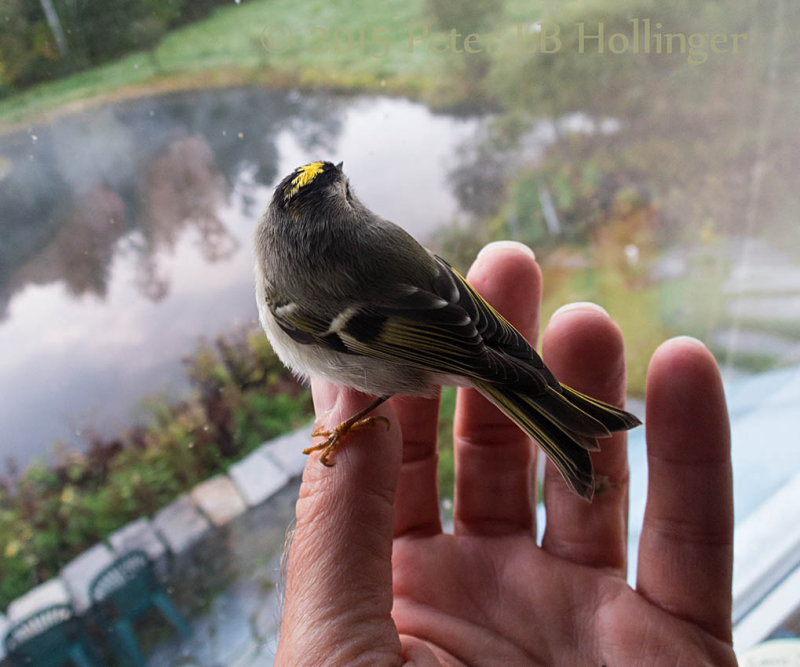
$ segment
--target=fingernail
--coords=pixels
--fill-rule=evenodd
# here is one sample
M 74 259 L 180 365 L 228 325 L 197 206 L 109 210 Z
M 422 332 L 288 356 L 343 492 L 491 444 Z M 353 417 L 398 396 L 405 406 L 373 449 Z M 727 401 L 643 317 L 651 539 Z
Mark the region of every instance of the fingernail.
M 535 254 L 533 250 L 526 245 L 519 242 L 508 240 L 502 240 L 489 243 L 480 250 L 477 257 L 479 257 L 499 249 L 511 249 L 525 253 L 535 260 Z
M 678 335 L 667 340 L 664 344 L 675 345 L 684 345 L 688 347 L 699 347 L 707 350 L 708 349 L 705 343 L 699 339 L 688 335 Z
M 674 341 L 679 342 L 684 341 L 698 344 L 704 346 L 706 345 L 700 340 L 692 336 L 686 335 L 679 335 L 669 339 L 670 342 Z
M 563 313 L 575 310 L 593 310 L 601 313 L 608 317 L 608 312 L 601 306 L 592 302 L 576 302 L 567 304 L 560 307 L 551 315 L 550 320 L 552 320 Z

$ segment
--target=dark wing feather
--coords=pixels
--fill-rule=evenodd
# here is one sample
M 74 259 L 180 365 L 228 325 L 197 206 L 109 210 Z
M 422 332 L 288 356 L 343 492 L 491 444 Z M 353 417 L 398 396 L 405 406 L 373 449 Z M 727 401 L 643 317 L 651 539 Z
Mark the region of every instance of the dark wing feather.
M 439 271 L 434 282 L 434 289 L 439 295 L 449 294 L 450 300 L 462 308 L 474 323 L 478 332 L 486 343 L 499 349 L 506 353 L 532 363 L 539 370 L 544 370 L 548 376 L 552 378 L 539 357 L 520 333 L 471 287 L 460 273 L 454 269 L 444 260 L 436 256 Z M 554 379 L 547 384 L 555 384 Z

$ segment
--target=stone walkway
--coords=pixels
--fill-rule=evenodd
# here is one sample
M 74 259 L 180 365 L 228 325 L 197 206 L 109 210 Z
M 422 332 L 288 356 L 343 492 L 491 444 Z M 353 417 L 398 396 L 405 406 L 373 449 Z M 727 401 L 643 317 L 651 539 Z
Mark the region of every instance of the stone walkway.
M 295 476 L 280 493 L 279 502 L 272 505 L 273 516 L 260 527 L 257 523 L 250 523 L 233 532 L 228 539 L 230 567 L 234 574 L 221 590 L 197 596 L 208 600 L 208 609 L 188 618 L 194 634 L 187 640 L 173 633 L 148 649 L 148 667 L 268 667 L 272 665 L 281 615 L 279 588 L 282 582 L 281 565 L 286 533 L 291 524 L 300 482 L 299 476 Z M 287 440 L 308 439 L 307 428 L 285 437 Z
M 87 628 L 100 648 L 109 652 L 112 648 L 93 615 L 95 608 L 90 592 L 92 582 L 123 554 L 144 549 L 165 581 L 174 604 L 183 612 L 192 629 L 192 637 L 183 640 L 154 610 L 137 621 L 136 636 L 151 666 L 243 667 L 271 664 L 280 618 L 278 587 L 281 581 L 280 564 L 288 529 L 292 524 L 302 471 L 307 460 L 301 451 L 310 438 L 310 425 L 266 443 L 223 473 L 204 481 L 160 510 L 152 519 L 141 518 L 126 525 L 66 563 L 58 575 L 37 586 L 10 603 L 5 614 L 0 614 L 0 639 L 9 626 L 52 604 L 71 604 L 76 613 L 87 618 Z M 0 667 L 6 664 L 0 642 Z
M 148 667 L 263 667 L 272 665 L 280 619 L 280 606 L 279 597 L 272 582 L 279 581 L 279 562 L 276 560 L 255 574 L 236 581 L 226 590 L 214 599 L 208 611 L 190 619 L 193 635 L 188 641 L 176 636 L 158 643 L 149 653 Z

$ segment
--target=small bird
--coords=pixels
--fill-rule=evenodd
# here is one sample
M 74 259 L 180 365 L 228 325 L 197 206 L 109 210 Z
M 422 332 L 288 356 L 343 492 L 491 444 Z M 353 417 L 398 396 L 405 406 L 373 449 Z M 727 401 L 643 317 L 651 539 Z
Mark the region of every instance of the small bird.
M 349 432 L 386 419 L 366 415 L 394 394 L 432 396 L 440 385 L 473 386 L 537 442 L 560 471 L 568 486 L 578 495 L 591 501 L 595 487 L 590 452 L 598 450 L 597 439 L 641 424 L 634 415 L 571 389 L 557 380 L 525 338 L 472 288 L 463 276 L 442 259 L 426 249 L 404 230 L 370 211 L 356 198 L 340 164 L 317 160 L 296 169 L 279 183 L 256 231 L 256 294 L 260 321 L 279 359 L 300 377 L 316 376 L 379 397 L 370 405 L 330 431 L 316 430 L 313 435 L 327 438 L 322 444 L 306 448 L 305 453 L 323 449 L 320 460 L 325 465 Z

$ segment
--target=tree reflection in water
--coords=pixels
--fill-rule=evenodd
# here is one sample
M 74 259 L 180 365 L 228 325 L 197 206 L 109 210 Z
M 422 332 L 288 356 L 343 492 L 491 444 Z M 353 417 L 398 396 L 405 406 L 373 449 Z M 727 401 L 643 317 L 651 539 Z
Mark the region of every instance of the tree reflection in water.
M 343 100 L 241 88 L 207 94 L 191 92 L 154 99 L 141 99 L 111 108 L 102 108 L 64 118 L 46 127 L 32 127 L 23 132 L 0 136 L 0 154 L 6 167 L 0 177 L 0 233 L 5 241 L 0 248 L 0 319 L 5 317 L 11 297 L 29 284 L 42 285 L 63 281 L 72 296 L 92 294 L 102 298 L 107 292 L 110 267 L 116 252 L 122 248 L 139 254 L 139 267 L 136 282 L 144 295 L 156 301 L 164 298 L 169 290 L 168 278 L 158 268 L 158 254 L 172 252 L 179 238 L 190 228 L 197 232 L 203 257 L 211 263 L 227 260 L 237 250 L 237 243 L 218 213 L 245 169 L 252 172 L 252 186 L 271 184 L 276 179 L 278 152 L 274 142 L 282 130 L 290 128 L 300 146 L 331 146 L 340 131 Z
M 228 232 L 217 211 L 227 198 L 229 187 L 217 167 L 209 145 L 202 137 L 194 136 L 172 142 L 147 166 L 139 189 L 143 211 L 138 224 L 141 242 L 136 244 L 140 255 L 140 268 L 136 281 L 143 293 L 153 300 L 162 300 L 169 290 L 168 280 L 158 272 L 157 248 L 163 251 L 173 251 L 177 240 L 187 227 L 192 226 L 199 232 L 202 254 L 209 263 L 227 259 L 236 251 L 239 242 Z

